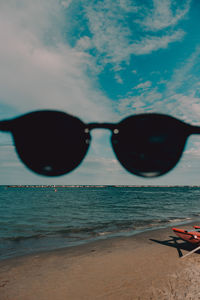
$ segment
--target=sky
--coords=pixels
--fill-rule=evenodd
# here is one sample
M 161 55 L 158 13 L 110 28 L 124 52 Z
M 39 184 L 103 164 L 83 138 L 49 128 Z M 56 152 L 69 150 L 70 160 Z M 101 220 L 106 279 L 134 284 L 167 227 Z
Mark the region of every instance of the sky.
M 118 122 L 128 116 L 148 112 L 154 112 L 168 114 L 191 124 L 200 125 L 200 0 L 194 0 L 94 0 L 0 0 L 0 116 L 1 120 L 12 118 L 28 112 L 43 109 L 56 109 L 76 116 L 85 122 Z M 182 159 L 172 171 L 158 178 L 146 179 L 127 173 L 116 159 L 110 143 L 110 132 L 103 130 L 92 130 L 92 143 L 86 157 L 79 167 L 69 174 L 59 177 L 49 178 L 35 174 L 26 168 L 17 157 L 11 135 L 7 133 L 0 133 L 0 184 L 75 184 L 158 185 L 200 185 L 200 137 L 192 136 L 188 139 Z

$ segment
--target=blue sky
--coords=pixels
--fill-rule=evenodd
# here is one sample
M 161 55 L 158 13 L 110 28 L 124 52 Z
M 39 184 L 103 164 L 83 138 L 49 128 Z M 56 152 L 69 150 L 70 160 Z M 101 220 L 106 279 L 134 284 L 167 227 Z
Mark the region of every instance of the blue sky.
M 64 1 L 48 0 L 1 0 L 0 5 L 0 91 L 0 119 L 11 118 L 30 111 L 41 109 L 55 109 L 64 111 L 77 116 L 86 122 L 102 121 L 117 122 L 129 115 L 147 112 L 155 112 L 169 114 L 189 123 L 200 125 L 200 2 L 196 0 L 143 0 L 104 0 L 99 1 L 81 0 Z M 194 135 L 189 139 L 183 156 L 177 167 L 167 174 L 155 179 L 144 179 L 130 174 L 122 168 L 114 156 L 110 144 L 110 133 L 104 130 L 97 130 L 92 133 L 93 141 L 84 162 L 74 171 L 67 175 L 57 178 L 46 178 L 33 173 L 23 166 L 16 155 L 11 136 L 6 133 L 0 133 L 0 184 L 128 184 L 137 185 L 200 184 L 200 137 Z

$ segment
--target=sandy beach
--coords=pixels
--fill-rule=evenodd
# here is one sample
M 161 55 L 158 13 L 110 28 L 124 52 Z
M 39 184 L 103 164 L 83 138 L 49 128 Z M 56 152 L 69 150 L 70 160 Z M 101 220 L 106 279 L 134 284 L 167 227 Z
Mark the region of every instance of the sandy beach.
M 52 300 L 75 299 L 80 300 L 108 299 L 112 300 L 117 299 L 151 300 L 160 299 L 182 299 L 193 300 L 200 299 L 200 256 L 198 252 L 181 260 L 180 256 L 185 254 L 192 249 L 188 244 L 177 238 L 170 228 L 166 229 L 154 230 L 126 238 L 116 238 L 92 242 L 86 245 L 79 246 L 10 259 L 4 260 L 0 262 L 0 300 Z M 178 227 L 191 227 L 187 225 Z

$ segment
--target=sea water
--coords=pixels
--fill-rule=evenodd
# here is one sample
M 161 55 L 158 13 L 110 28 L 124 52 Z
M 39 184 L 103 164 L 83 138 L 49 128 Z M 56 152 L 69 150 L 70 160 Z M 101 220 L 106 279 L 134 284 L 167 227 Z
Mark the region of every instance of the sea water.
M 186 222 L 195 219 L 200 226 L 200 187 L 120 187 L 116 186 L 66 187 L 14 187 L 0 186 L 0 259 L 3 259 L 36 252 L 55 249 L 77 245 L 99 239 L 109 238 L 115 236 L 126 236 L 135 234 L 143 231 L 170 226 Z

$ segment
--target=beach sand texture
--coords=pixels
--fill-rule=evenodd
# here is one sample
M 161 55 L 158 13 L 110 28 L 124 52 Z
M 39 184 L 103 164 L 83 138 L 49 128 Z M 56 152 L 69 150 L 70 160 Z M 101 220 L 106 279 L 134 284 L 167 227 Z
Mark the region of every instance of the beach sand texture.
M 184 254 L 192 249 L 188 244 L 180 240 L 176 239 L 174 233 L 169 228 L 145 232 L 141 234 L 126 238 L 117 238 L 104 240 L 90 243 L 90 244 L 53 251 L 0 261 L 0 300 L 62 300 L 66 299 L 89 300 L 102 299 L 115 300 L 119 299 L 148 300 L 166 299 L 175 300 L 193 300 L 200 299 L 200 257 L 199 253 L 193 254 L 185 259 L 180 259 L 179 255 Z

